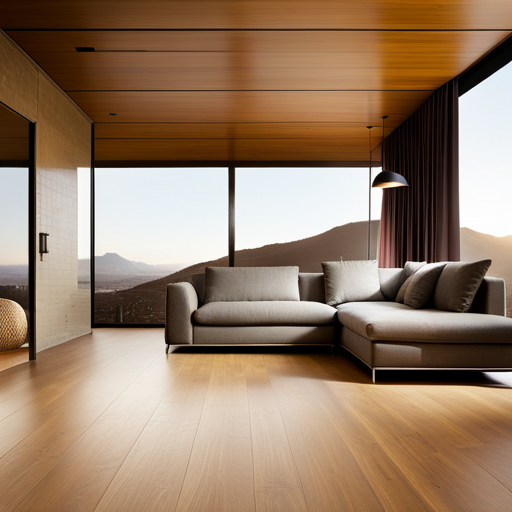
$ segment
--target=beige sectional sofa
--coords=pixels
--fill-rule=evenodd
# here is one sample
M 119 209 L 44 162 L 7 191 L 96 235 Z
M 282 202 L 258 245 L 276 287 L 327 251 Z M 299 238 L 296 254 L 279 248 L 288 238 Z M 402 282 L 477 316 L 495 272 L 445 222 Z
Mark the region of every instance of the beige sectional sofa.
M 342 346 L 366 364 L 372 371 L 374 381 L 377 370 L 396 369 L 447 369 L 512 370 L 512 319 L 505 318 L 505 283 L 501 279 L 485 277 L 468 314 L 430 309 L 416 309 L 391 301 L 365 302 L 350 302 L 334 307 L 325 304 L 324 273 L 299 273 L 296 267 L 280 267 L 245 269 L 239 267 L 231 269 L 207 269 L 206 278 L 208 285 L 205 297 L 205 275 L 192 276 L 190 282 L 173 283 L 167 286 L 167 300 L 165 340 L 167 347 L 182 345 L 272 345 L 289 344 Z M 396 287 L 403 269 L 379 269 L 380 286 L 385 296 Z M 265 276 L 270 271 L 275 275 Z

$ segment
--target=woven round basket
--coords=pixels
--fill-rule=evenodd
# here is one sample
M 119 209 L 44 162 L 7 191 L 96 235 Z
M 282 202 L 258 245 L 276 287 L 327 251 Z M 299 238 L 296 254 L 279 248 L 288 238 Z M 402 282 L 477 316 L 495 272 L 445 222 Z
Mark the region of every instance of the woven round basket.
M 27 330 L 27 322 L 26 315 L 22 307 L 17 303 L 13 301 L 5 299 L 0 299 L 0 351 L 19 349 L 26 342 Z

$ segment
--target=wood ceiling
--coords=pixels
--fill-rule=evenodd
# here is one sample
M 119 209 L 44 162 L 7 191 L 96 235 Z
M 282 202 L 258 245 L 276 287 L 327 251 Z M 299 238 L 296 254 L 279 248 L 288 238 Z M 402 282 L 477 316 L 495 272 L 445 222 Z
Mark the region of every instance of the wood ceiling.
M 441 85 L 461 73 L 512 33 L 512 2 L 508 0 L 400 0 L 174 0 L 3 0 L 0 9 L 0 27 L 26 51 L 77 103 L 95 123 L 96 159 L 99 163 L 196 161 L 336 162 L 365 166 L 368 160 L 368 125 L 381 127 L 381 116 L 388 115 L 387 134 L 402 122 Z M 372 130 L 375 159 L 379 159 L 380 127 Z M 96 51 L 78 53 L 75 47 L 93 47 Z

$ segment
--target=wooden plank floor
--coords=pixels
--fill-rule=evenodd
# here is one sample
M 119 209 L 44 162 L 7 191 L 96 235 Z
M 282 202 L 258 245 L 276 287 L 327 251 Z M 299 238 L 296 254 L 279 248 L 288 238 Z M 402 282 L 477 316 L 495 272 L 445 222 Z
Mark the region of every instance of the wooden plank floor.
M 11 350 L 3 352 L 0 352 L 0 372 L 10 368 L 29 361 L 29 348 L 21 348 L 19 349 Z
M 179 349 L 166 356 L 162 329 L 97 329 L 94 333 L 39 353 L 37 361 L 11 368 L 0 374 L 0 511 L 203 512 L 269 512 L 392 511 L 495 512 L 512 510 L 512 374 L 471 374 L 393 373 L 384 375 L 379 385 L 372 384 L 369 372 L 347 356 L 303 349 Z

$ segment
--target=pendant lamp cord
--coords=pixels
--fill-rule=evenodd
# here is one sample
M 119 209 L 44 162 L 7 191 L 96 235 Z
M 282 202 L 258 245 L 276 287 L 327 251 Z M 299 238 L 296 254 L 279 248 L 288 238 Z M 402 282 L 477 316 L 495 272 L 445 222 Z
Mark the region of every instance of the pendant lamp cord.
M 367 239 L 368 255 L 368 261 L 371 257 L 371 201 L 372 179 L 371 175 L 372 171 L 372 155 L 371 134 L 371 130 L 372 126 L 368 126 L 369 134 L 369 186 L 368 184 L 369 192 L 369 214 Z
M 385 170 L 384 159 L 384 151 L 385 131 L 385 118 L 386 120 L 388 116 L 382 116 L 382 140 L 381 157 L 382 163 L 381 167 L 383 172 Z

